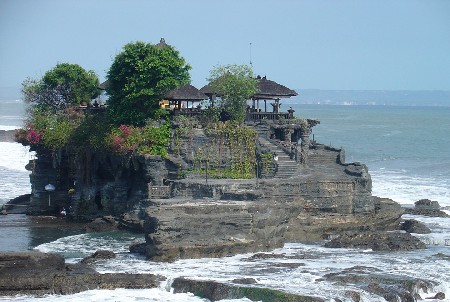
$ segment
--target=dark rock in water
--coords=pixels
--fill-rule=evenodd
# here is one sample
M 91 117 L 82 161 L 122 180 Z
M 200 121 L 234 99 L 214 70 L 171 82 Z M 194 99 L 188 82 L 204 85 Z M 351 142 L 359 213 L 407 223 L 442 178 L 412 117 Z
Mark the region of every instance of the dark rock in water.
M 146 243 L 144 242 L 137 242 L 139 241 L 131 243 L 129 247 L 129 251 L 132 253 L 144 254 L 145 252 L 146 247 Z
M 432 201 L 428 199 L 422 199 L 415 202 L 415 209 L 420 210 L 420 209 L 431 210 L 440 210 L 441 207 L 437 201 Z
M 441 292 L 439 292 L 433 297 L 425 298 L 428 299 L 433 299 L 440 300 L 444 300 L 446 296 L 445 297 L 445 293 Z
M 450 215 L 440 210 L 421 209 L 411 208 L 405 208 L 404 211 L 405 214 L 416 215 L 420 215 L 424 216 L 433 217 L 450 218 Z
M 86 230 L 89 232 L 97 232 L 110 231 L 117 230 L 119 225 L 115 218 L 111 216 L 103 216 L 105 217 L 98 218 L 86 225 Z
M 360 293 L 359 293 L 355 291 L 346 291 L 345 294 L 345 296 L 350 298 L 355 302 L 359 302 L 361 299 Z
M 238 279 L 233 279 L 232 281 L 233 283 L 242 284 L 257 284 L 258 282 L 253 278 L 242 278 Z
M 433 255 L 436 257 L 450 261 L 450 255 L 442 254 L 444 253 L 440 253 Z
M 159 286 L 164 277 L 148 274 L 100 274 L 90 267 L 83 263 L 66 265 L 62 256 L 54 254 L 48 254 L 37 252 L 22 252 L 18 253 L 0 253 L 0 296 L 8 295 L 37 295 L 39 296 L 49 294 L 71 294 L 92 289 L 138 288 L 154 288 Z
M 403 221 L 400 227 L 400 229 L 405 231 L 409 233 L 423 234 L 427 234 L 431 233 L 431 230 L 424 224 L 416 220 L 412 219 L 408 220 Z
M 371 249 L 375 251 L 392 251 L 409 250 L 422 249 L 427 248 L 425 244 L 417 238 L 408 233 L 396 232 L 365 232 L 361 233 L 346 233 L 326 243 L 324 247 L 335 248 L 354 248 Z
M 4 211 L 5 210 L 6 214 L 26 214 L 29 206 L 30 204 L 30 200 L 31 194 L 24 194 L 8 201 L 3 207 Z
M 356 266 L 351 268 L 345 269 L 340 272 L 332 273 L 324 275 L 323 278 L 317 281 L 327 280 L 345 286 L 359 284 L 361 288 L 371 293 L 382 297 L 388 301 L 399 302 L 397 301 L 405 302 L 409 301 L 413 302 L 422 299 L 418 293 L 421 291 L 426 292 L 438 284 L 434 283 L 436 282 L 405 276 L 388 275 L 379 273 L 376 269 L 369 267 L 362 267 Z M 357 296 L 351 297 L 355 301 L 359 301 Z M 345 296 L 349 296 L 347 292 Z
M 211 301 L 217 301 L 225 299 L 240 299 L 245 297 L 252 301 L 273 302 L 313 302 L 326 301 L 321 298 L 286 293 L 276 290 L 266 288 L 254 287 L 244 287 L 220 283 L 213 281 L 192 280 L 183 278 L 176 278 L 172 284 L 175 293 L 185 293 L 189 292 L 199 297 L 208 299 Z
M 88 264 L 90 264 L 101 260 L 112 259 L 116 257 L 115 253 L 111 251 L 107 250 L 98 250 L 92 255 L 88 256 L 83 259 L 82 259 L 81 263 Z
M 405 214 L 418 215 L 420 215 L 432 217 L 441 217 L 445 218 L 446 217 L 450 218 L 450 215 L 446 214 L 445 212 L 441 211 L 441 207 L 437 201 L 432 201 L 428 199 L 422 199 L 420 200 L 415 202 L 415 207 L 413 208 L 405 208 Z

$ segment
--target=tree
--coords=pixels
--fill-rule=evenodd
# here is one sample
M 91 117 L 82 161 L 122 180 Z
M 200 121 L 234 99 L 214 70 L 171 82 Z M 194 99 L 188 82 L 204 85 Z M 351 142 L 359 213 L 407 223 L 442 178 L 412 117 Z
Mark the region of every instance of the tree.
M 221 100 L 219 106 L 229 115 L 231 120 L 238 122 L 243 122 L 246 114 L 246 101 L 253 95 L 258 92 L 257 81 L 255 78 L 251 67 L 246 65 L 227 65 L 215 67 L 210 73 L 209 81 L 211 86 L 212 91 L 215 95 L 220 96 Z
M 78 105 L 83 102 L 87 102 L 99 95 L 98 85 L 99 81 L 97 75 L 92 71 L 87 71 L 77 64 L 59 63 L 52 69 L 46 72 L 42 78 L 38 80 L 28 78 L 22 84 L 22 92 L 24 96 L 24 100 L 33 107 L 39 107 L 40 109 L 54 111 L 52 112 L 63 110 L 72 105 Z
M 159 107 L 159 102 L 163 97 L 166 92 L 170 90 L 190 82 L 189 70 L 191 68 L 173 47 L 164 44 L 164 47 L 158 47 L 149 43 L 139 42 L 135 42 L 125 45 L 122 52 L 117 55 L 107 75 L 108 83 L 106 90 L 109 96 L 108 103 L 108 111 L 112 119 L 116 124 L 143 125 L 147 119 L 154 117 L 156 112 Z

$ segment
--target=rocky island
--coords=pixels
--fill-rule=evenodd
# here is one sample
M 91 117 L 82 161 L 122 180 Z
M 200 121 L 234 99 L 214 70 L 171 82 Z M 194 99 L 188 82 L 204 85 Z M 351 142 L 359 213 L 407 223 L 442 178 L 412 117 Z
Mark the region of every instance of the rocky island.
M 200 175 L 198 171 L 181 178 L 180 174 L 194 164 L 193 152 L 207 145 L 210 141 L 201 128 L 193 128 L 190 137 L 182 138 L 180 154 L 171 153 L 168 157 L 134 154 L 122 156 L 95 153 L 87 154 L 78 162 L 63 151 L 59 152 L 56 167 L 54 156 L 37 148 L 37 158 L 30 164 L 32 189 L 29 212 L 34 215 L 57 212 L 61 208 L 68 209 L 70 218 L 78 220 L 90 220 L 103 216 L 115 216 L 123 227 L 146 233 L 146 243 L 132 248 L 143 252 L 150 260 L 171 261 L 181 258 L 206 257 L 219 257 L 239 253 L 271 250 L 288 242 L 333 238 L 345 231 L 391 230 L 397 228 L 403 211 L 399 205 L 390 200 L 378 198 L 371 195 L 371 178 L 364 163 L 345 163 L 344 150 L 329 147 L 310 140 L 311 129 L 318 121 L 309 119 L 306 128 L 301 120 L 292 119 L 283 121 L 269 120 L 249 121 L 248 125 L 257 131 L 257 153 L 277 156 L 277 160 L 271 158 L 269 166 L 256 177 L 248 179 L 218 179 L 206 175 L 206 170 Z M 44 190 L 49 178 L 57 185 L 55 191 L 50 193 Z M 298 136 L 300 143 L 298 149 L 289 149 L 284 146 L 292 146 Z M 293 133 L 282 137 L 277 136 L 289 131 Z
M 187 67 L 176 51 L 162 40 L 155 46 L 142 43 L 128 44 L 116 59 L 110 71 L 108 81 L 98 86 L 98 79 L 86 78 L 95 88 L 88 96 L 96 93 L 97 86 L 107 91 L 110 97 L 106 107 L 95 100 L 89 104 L 72 95 L 61 108 L 61 102 L 36 103 L 43 99 L 32 95 L 38 90 L 33 85 L 26 96 L 37 109 L 28 125 L 16 133 L 16 140 L 36 151 L 36 157 L 26 166 L 30 172 L 31 192 L 26 212 L 31 215 L 64 215 L 67 220 L 87 222 L 92 230 L 120 227 L 145 234 L 145 241 L 131 245 L 129 251 L 144 254 L 148 260 L 172 262 L 178 259 L 228 256 L 252 252 L 258 257 L 285 257 L 281 255 L 260 253 L 282 247 L 285 243 L 327 239 L 329 247 L 352 247 L 385 251 L 420 249 L 426 246 L 404 230 L 422 228 L 417 222 L 401 223 L 402 208 L 393 200 L 372 196 L 372 181 L 366 165 L 358 162 L 346 163 L 344 149 L 324 145 L 311 138 L 313 129 L 320 120 L 296 117 L 293 110 L 282 111 L 280 99 L 296 95 L 295 91 L 263 77 L 254 77 L 247 69 L 231 66 L 213 71 L 210 83 L 199 90 L 188 84 Z M 28 293 L 45 294 L 51 292 L 70 293 L 82 290 L 79 286 L 71 287 L 74 283 L 84 282 L 87 288 L 139 288 L 152 287 L 165 278 L 160 276 L 125 276 L 100 275 L 89 267 L 90 258 L 78 266 L 65 265 L 61 257 L 37 254 L 16 254 L 0 256 L 0 270 L 12 275 L 15 261 L 28 265 L 33 273 L 49 261 L 56 264 L 49 277 L 30 289 L 39 275 L 25 280 L 23 286 L 11 284 L 2 287 L 0 293 L 9 294 L 29 289 Z M 256 280 L 235 280 L 236 286 L 178 278 L 173 285 L 176 292 L 191 291 L 209 299 L 252 297 L 259 301 L 324 301 L 320 298 L 296 296 L 269 290 L 248 288 Z M 161 61 L 169 54 L 175 58 L 177 74 L 162 77 L 158 72 L 143 76 L 137 71 L 130 77 L 145 78 L 145 83 L 135 82 L 137 90 L 127 95 L 122 73 L 131 69 L 122 66 L 130 63 L 130 50 L 146 52 Z M 392 290 L 392 279 L 375 276 L 361 279 L 364 284 L 369 282 L 368 291 L 384 296 L 389 302 L 403 296 L 407 302 L 421 288 L 433 287 L 432 283 L 399 280 L 400 286 Z M 59 84 L 52 88 L 57 96 L 67 92 L 64 85 Z M 330 274 L 325 279 L 347 282 L 346 278 Z M 56 67 L 58 75 L 67 68 L 79 68 L 62 64 Z M 31 273 L 23 268 L 17 272 L 20 278 Z M 360 301 L 356 292 L 348 292 L 354 301 Z M 360 269 L 356 267 L 343 273 L 349 276 Z M 176 85 L 164 86 L 170 76 Z M 157 93 L 146 88 L 152 82 Z M 47 89 L 53 84 L 50 80 L 43 89 Z M 278 299 L 264 299 L 269 295 Z M 267 110 L 268 101 L 273 111 Z M 55 287 L 54 278 L 60 281 Z M 200 102 L 207 99 L 207 106 Z M 243 96 L 236 93 L 245 90 Z

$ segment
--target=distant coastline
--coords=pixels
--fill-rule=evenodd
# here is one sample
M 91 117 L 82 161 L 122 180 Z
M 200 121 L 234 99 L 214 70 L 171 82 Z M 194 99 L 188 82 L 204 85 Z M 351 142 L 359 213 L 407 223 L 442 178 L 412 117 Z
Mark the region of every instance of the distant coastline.
M 396 90 L 332 90 L 310 89 L 296 89 L 299 95 L 290 99 L 288 103 L 307 104 L 340 105 L 373 105 L 408 106 L 437 106 L 450 107 L 450 91 L 424 91 Z
M 299 88 L 295 90 L 299 95 L 283 102 L 286 104 L 310 104 L 333 105 L 377 105 L 400 106 L 433 106 L 450 107 L 450 91 L 444 90 L 353 90 L 339 90 L 317 89 L 305 89 Z M 0 102 L 5 102 L 18 101 L 22 99 L 20 87 L 0 87 Z

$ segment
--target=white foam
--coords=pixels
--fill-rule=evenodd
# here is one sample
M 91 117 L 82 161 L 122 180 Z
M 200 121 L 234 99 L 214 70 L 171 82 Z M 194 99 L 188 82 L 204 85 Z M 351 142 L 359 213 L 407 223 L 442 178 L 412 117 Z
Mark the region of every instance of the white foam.
M 156 301 L 179 302 L 196 302 L 201 301 L 206 302 L 207 300 L 196 297 L 190 293 L 186 293 L 174 294 L 158 288 L 154 288 L 152 289 L 126 289 L 104 290 L 91 290 L 69 295 L 50 295 L 42 297 L 21 296 L 13 297 L 0 297 L 0 301 L 38 301 L 61 302 L 97 301 L 101 302 L 106 301 Z M 240 300 L 243 301 L 250 301 L 248 300 Z
M 376 196 L 390 198 L 401 204 L 412 204 L 416 201 L 422 199 L 437 200 L 441 206 L 450 206 L 450 184 L 448 184 L 446 179 L 434 179 L 423 177 L 410 177 L 399 171 L 398 172 L 383 170 L 371 172 L 373 186 L 372 189 L 372 193 Z
M 21 128 L 20 126 L 3 125 L 0 125 L 0 130 L 15 130 Z M 16 116 L 15 118 L 17 118 Z
M 115 253 L 129 253 L 129 245 L 136 240 L 143 240 L 143 235 L 139 235 L 126 232 L 105 232 L 103 233 L 92 233 L 69 236 L 60 238 L 55 241 L 39 245 L 35 249 L 42 252 L 49 253 L 53 252 L 62 254 L 67 258 L 82 258 L 92 254 L 98 250 L 109 250 Z
M 21 144 L 9 142 L 0 142 L 0 166 L 11 170 L 20 171 L 27 171 L 24 167 L 28 164 L 29 160 L 34 158 L 35 154 L 34 152 L 29 152 L 29 147 L 22 146 Z

